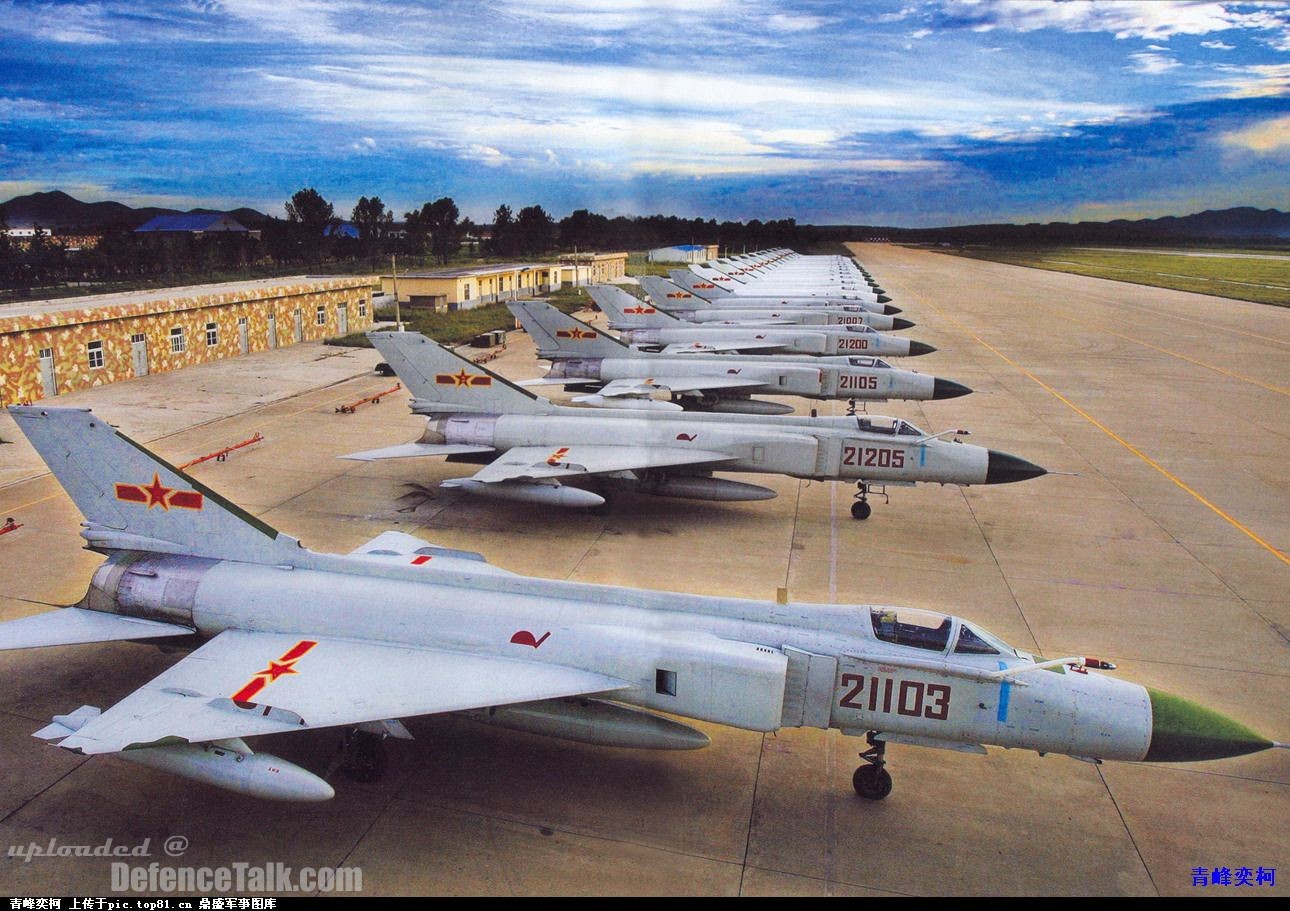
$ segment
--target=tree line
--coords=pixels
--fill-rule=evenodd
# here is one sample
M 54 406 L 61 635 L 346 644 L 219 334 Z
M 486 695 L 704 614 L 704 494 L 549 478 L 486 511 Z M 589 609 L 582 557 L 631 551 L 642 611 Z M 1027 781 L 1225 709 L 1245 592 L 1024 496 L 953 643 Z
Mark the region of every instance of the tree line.
M 381 270 L 392 253 L 438 265 L 473 257 L 546 257 L 555 253 L 634 250 L 677 244 L 719 245 L 723 253 L 777 246 L 804 247 L 824 236 L 821 229 L 797 225 L 793 219 L 740 222 L 658 215 L 609 217 L 582 208 L 557 221 L 539 205 L 524 206 L 516 212 L 505 202 L 495 209 L 491 223 L 479 225 L 461 214 L 453 199 L 445 196 L 403 213 L 400 221 L 379 196 L 361 197 L 345 220 L 315 188 L 305 186 L 284 203 L 286 218 L 265 217 L 244 226 L 259 234 L 228 232 L 199 235 L 176 232 L 135 232 L 133 225 L 118 223 L 77 232 L 96 235 L 97 242 L 75 250 L 62 236 L 39 232 L 24 243 L 8 236 L 2 208 L 0 212 L 0 288 L 31 289 L 72 283 L 145 282 L 219 275 L 269 275 L 294 268 Z

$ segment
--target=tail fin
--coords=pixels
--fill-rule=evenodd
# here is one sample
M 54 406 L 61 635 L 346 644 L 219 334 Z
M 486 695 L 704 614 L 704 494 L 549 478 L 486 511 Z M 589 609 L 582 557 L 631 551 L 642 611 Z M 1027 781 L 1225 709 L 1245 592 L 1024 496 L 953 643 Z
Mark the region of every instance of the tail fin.
M 82 535 L 95 550 L 133 550 L 182 554 L 257 563 L 288 563 L 302 552 L 297 540 L 278 531 L 224 499 L 84 409 L 36 406 L 11 406 L 11 415 L 87 520 Z
M 667 310 L 696 308 L 702 308 L 706 302 L 695 294 L 682 288 L 671 280 L 658 276 L 640 276 L 639 281 L 652 302 L 661 309 Z
M 602 284 L 589 286 L 588 291 L 597 304 L 609 316 L 609 326 L 613 329 L 636 328 L 671 328 L 681 324 L 677 318 L 649 304 L 639 300 L 616 286 Z
M 716 283 L 702 277 L 690 270 L 676 269 L 669 272 L 674 282 L 685 291 L 692 293 L 705 300 L 718 300 L 729 298 L 732 292 L 727 289 L 717 287 Z
M 554 409 L 551 403 L 445 348 L 419 332 L 368 332 L 368 337 L 413 395 L 412 410 L 419 413 L 444 413 L 467 412 L 494 414 L 529 414 L 548 413 Z
M 630 356 L 632 350 L 622 342 L 540 300 L 519 300 L 506 304 L 512 313 L 523 325 L 537 345 L 537 356 L 542 359 L 552 360 L 582 357 L 603 357 Z

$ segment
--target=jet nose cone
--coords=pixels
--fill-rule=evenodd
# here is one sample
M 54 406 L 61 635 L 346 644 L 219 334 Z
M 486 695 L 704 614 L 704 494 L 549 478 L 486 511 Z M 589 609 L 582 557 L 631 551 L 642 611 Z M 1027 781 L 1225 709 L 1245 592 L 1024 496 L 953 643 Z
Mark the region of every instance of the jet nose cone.
M 893 330 L 901 330 L 914 327 L 917 324 L 907 319 L 901 318 L 893 318 L 892 325 Z
M 937 350 L 935 347 L 923 342 L 911 340 L 909 344 L 909 356 L 914 357 L 929 354 Z
M 1028 461 L 1004 452 L 989 449 L 987 471 L 985 484 L 1013 483 L 1047 474 L 1046 469 Z
M 884 303 L 886 305 L 881 312 L 887 315 L 894 315 L 903 312 L 902 309 L 890 304 L 885 301 L 880 300 L 879 303 Z
M 1152 731 L 1150 745 L 1143 761 L 1160 762 L 1177 762 L 1209 760 L 1249 754 L 1273 747 L 1274 743 L 1241 724 L 1219 713 L 1182 698 L 1148 688 L 1152 712 Z
M 956 382 L 938 377 L 934 379 L 934 385 L 932 399 L 945 399 L 959 397 L 972 393 L 972 389 Z
M 880 292 L 876 292 L 877 296 L 876 300 L 879 303 L 889 303 L 892 299 L 888 296 Z M 900 312 L 898 309 L 896 312 Z

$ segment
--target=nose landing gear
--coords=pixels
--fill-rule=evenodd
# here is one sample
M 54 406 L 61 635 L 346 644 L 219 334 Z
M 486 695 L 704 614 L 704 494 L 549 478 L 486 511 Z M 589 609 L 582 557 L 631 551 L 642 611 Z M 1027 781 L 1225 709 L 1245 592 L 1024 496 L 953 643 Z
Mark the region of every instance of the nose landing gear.
M 857 768 L 853 775 L 853 787 L 858 796 L 870 800 L 881 800 L 888 796 L 893 788 L 891 774 L 885 768 L 885 742 L 875 739 L 876 732 L 871 731 L 865 736 L 870 748 L 859 754 L 865 764 Z
M 889 498 L 885 490 L 885 485 L 878 485 L 878 489 L 864 481 L 857 481 L 858 492 L 854 496 L 855 500 L 850 509 L 852 518 L 858 520 L 867 519 L 871 514 L 872 509 L 867 500 L 871 492 L 889 502 Z

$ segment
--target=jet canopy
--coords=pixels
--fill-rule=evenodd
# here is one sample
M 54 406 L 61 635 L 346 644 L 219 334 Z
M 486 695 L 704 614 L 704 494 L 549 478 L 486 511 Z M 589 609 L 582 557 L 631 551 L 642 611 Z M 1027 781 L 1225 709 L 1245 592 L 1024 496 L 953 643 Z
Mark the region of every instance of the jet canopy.
M 848 357 L 849 366 L 865 368 L 891 369 L 891 365 L 887 362 L 879 358 L 862 356 L 860 357 Z
M 926 437 L 925 433 L 914 425 L 902 419 L 877 416 L 863 416 L 857 416 L 858 429 L 863 432 L 896 436 Z
M 870 619 L 874 638 L 890 644 L 944 654 L 1018 656 L 1016 650 L 989 632 L 950 615 L 911 608 L 874 607 L 870 611 Z

